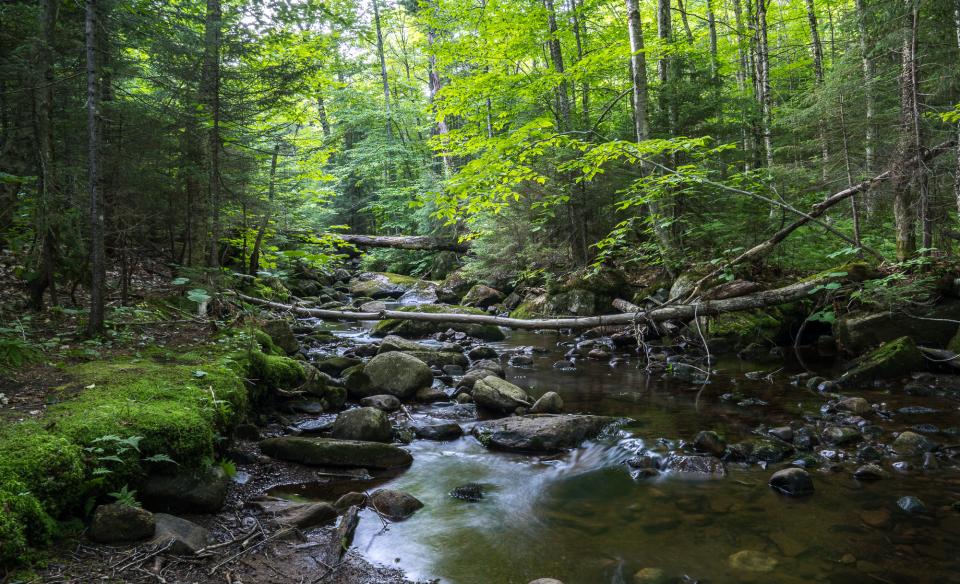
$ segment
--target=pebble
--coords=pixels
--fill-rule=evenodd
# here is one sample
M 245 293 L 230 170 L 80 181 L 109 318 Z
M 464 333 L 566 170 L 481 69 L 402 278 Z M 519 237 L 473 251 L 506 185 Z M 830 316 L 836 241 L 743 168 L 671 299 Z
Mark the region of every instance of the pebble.
M 908 513 L 915 514 L 927 512 L 927 508 L 921 500 L 914 496 L 904 496 L 897 501 L 897 504 L 900 509 Z

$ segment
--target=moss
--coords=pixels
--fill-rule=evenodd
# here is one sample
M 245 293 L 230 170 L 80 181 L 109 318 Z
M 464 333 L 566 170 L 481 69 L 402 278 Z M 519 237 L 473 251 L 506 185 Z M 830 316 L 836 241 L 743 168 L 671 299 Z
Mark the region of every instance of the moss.
M 83 450 L 63 437 L 52 434 L 35 422 L 25 422 L 8 426 L 0 431 L 0 476 L 14 476 L 54 514 L 62 510 L 65 502 L 64 493 L 72 493 L 79 489 L 84 479 Z
M 812 275 L 804 279 L 804 283 L 824 278 L 830 277 L 834 274 L 843 274 L 845 275 L 836 277 L 850 281 L 857 282 L 861 282 L 878 277 L 879 274 L 875 266 L 866 262 L 857 260 L 845 263 Z
M 534 302 L 524 301 L 519 304 L 514 310 L 510 312 L 510 318 L 521 319 L 532 319 L 541 316 L 538 306 Z
M 302 385 L 306 380 L 306 373 L 302 364 L 298 361 L 284 356 L 268 355 L 259 351 L 251 351 L 249 357 L 251 378 L 267 388 L 273 388 L 290 389 Z
M 778 337 L 783 325 L 781 313 L 775 309 L 760 310 L 725 313 L 709 319 L 709 336 L 716 337 L 729 338 L 741 345 L 760 340 L 766 340 L 771 341 Z
M 871 383 L 877 380 L 899 377 L 924 368 L 925 364 L 924 358 L 911 337 L 904 336 L 884 344 L 879 348 L 859 359 L 854 367 L 842 375 L 838 382 L 844 389 Z
M 259 329 L 253 329 L 253 336 L 260 347 L 261 351 L 269 355 L 275 355 L 280 356 L 285 354 L 274 342 L 270 335 Z
M 36 497 L 30 492 L 24 484 L 11 477 L 0 474 L 0 565 L 25 561 L 31 546 L 40 546 L 48 544 L 55 529 L 55 523 Z
M 418 337 L 423 337 L 450 329 L 463 332 L 471 336 L 492 341 L 503 340 L 505 336 L 498 326 L 490 325 L 459 323 L 445 323 L 386 319 L 377 323 L 371 334 L 375 336 L 384 336 L 391 334 L 409 338 Z M 454 305 L 435 304 L 403 307 L 399 311 L 435 314 L 451 313 L 456 314 L 475 314 L 482 315 L 487 313 L 479 309 Z

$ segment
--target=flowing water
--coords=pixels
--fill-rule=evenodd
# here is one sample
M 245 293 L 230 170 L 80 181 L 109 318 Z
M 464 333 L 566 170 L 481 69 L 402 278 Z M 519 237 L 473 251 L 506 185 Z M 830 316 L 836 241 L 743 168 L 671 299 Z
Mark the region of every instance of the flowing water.
M 753 435 L 759 426 L 773 427 L 818 414 L 826 398 L 788 382 L 791 366 L 767 365 L 772 377 L 751 382 L 743 374 L 763 367 L 735 360 L 714 365 L 718 372 L 706 386 L 667 382 L 629 362 L 617 367 L 581 360 L 574 371 L 552 368 L 572 342 L 572 338 L 515 331 L 505 342 L 492 344 L 501 351 L 521 347 L 535 347 L 533 367 L 506 367 L 507 377 L 535 397 L 552 390 L 562 395 L 566 411 L 629 417 L 632 421 L 609 435 L 560 456 L 533 456 L 488 451 L 470 436 L 451 442 L 413 441 L 409 446 L 415 462 L 405 472 L 341 486 L 293 485 L 274 492 L 295 498 L 332 499 L 341 492 L 382 486 L 407 491 L 426 505 L 407 521 L 385 524 L 371 510 L 364 511 L 353 546 L 370 560 L 404 569 L 411 578 L 461 584 L 526 583 L 538 577 L 554 577 L 568 584 L 640 582 L 639 569 L 658 568 L 672 581 L 731 582 L 960 582 L 960 514 L 951 505 L 960 499 L 960 472 L 945 458 L 940 469 L 896 472 L 886 460 L 887 479 L 859 483 L 850 474 L 859 463 L 846 459 L 855 449 L 824 454 L 835 462 L 810 470 L 817 490 L 811 497 L 792 499 L 779 495 L 766 485 L 775 467 L 729 464 L 725 479 L 691 480 L 672 475 L 635 479 L 624 461 L 643 448 L 663 453 L 679 447 L 702 429 L 716 430 L 731 443 Z M 858 393 L 873 403 L 883 402 L 892 413 L 907 405 L 922 405 L 935 411 L 898 415 L 877 424 L 886 431 L 883 442 L 892 440 L 891 432 L 922 424 L 940 444 L 957 443 L 957 402 L 876 391 Z M 472 406 L 438 404 L 410 409 L 416 423 L 455 419 L 467 429 L 476 418 Z M 448 493 L 465 482 L 482 484 L 485 496 L 478 502 L 461 501 Z M 897 500 L 906 494 L 920 497 L 930 513 L 911 516 L 897 509 Z M 730 556 L 748 550 L 738 558 L 752 560 L 754 572 L 735 565 Z M 364 329 L 340 329 L 338 335 L 364 340 Z

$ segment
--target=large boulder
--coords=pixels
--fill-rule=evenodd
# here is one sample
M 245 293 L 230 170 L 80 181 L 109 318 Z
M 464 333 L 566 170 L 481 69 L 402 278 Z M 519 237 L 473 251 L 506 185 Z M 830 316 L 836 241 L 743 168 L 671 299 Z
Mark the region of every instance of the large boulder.
M 299 344 L 294 335 L 289 321 L 282 319 L 275 319 L 264 323 L 261 328 L 271 339 L 275 345 L 289 355 L 295 354 L 299 349 Z
M 478 406 L 490 411 L 502 413 L 511 413 L 519 407 L 529 407 L 532 400 L 526 392 L 514 384 L 493 375 L 489 375 L 475 382 L 471 395 Z
M 859 386 L 868 385 L 876 381 L 900 377 L 924 368 L 925 364 L 924 358 L 913 339 L 906 335 L 886 343 L 879 348 L 857 360 L 852 368 L 845 372 L 837 381 L 841 387 L 855 389 Z
M 390 443 L 392 440 L 393 430 L 388 417 L 382 410 L 374 407 L 361 407 L 341 412 L 337 417 L 332 428 L 332 437 L 340 439 Z
M 597 294 L 591 290 L 576 288 L 548 296 L 546 301 L 545 310 L 547 314 L 564 316 L 567 315 L 590 316 L 598 313 L 599 304 Z
M 138 507 L 116 503 L 105 505 L 101 505 L 96 508 L 90 527 L 90 539 L 100 543 L 117 543 L 138 541 L 152 537 L 155 531 L 156 521 L 153 514 L 146 510 Z
M 405 492 L 388 489 L 378 489 L 371 494 L 369 504 L 381 515 L 395 521 L 405 519 L 409 517 L 424 506 L 420 500 L 413 496 Z
M 502 330 L 497 326 L 484 324 L 404 320 L 394 319 L 384 319 L 375 326 L 372 332 L 373 336 L 384 336 L 392 334 L 408 338 L 418 338 L 425 337 L 450 329 L 465 333 L 473 337 L 491 341 L 503 340 L 505 336 Z M 433 305 L 409 306 L 400 309 L 400 311 L 433 314 L 473 314 L 482 315 L 487 313 L 479 309 L 469 307 L 441 304 Z
M 369 272 L 360 274 L 349 283 L 350 293 L 356 297 L 367 297 L 375 299 L 398 298 L 420 281 L 415 278 L 386 272 Z
M 429 366 L 421 360 L 402 352 L 389 352 L 376 355 L 363 368 L 363 372 L 369 381 L 369 392 L 361 398 L 369 395 L 386 394 L 393 395 L 401 399 L 410 399 L 418 389 L 432 385 L 433 375 Z
M 606 426 L 616 421 L 615 418 L 587 415 L 529 415 L 478 423 L 472 428 L 472 434 L 487 448 L 506 451 L 547 453 L 558 452 L 578 447 L 585 440 L 596 437 Z
M 928 309 L 912 310 L 910 315 L 888 311 L 876 312 L 857 311 L 838 318 L 834 325 L 834 335 L 840 348 L 851 354 L 861 354 L 881 344 L 906 336 L 913 338 L 917 344 L 935 347 L 946 347 L 957 331 L 956 321 L 960 319 L 960 301 L 953 300 L 938 304 Z
M 183 471 L 170 475 L 154 475 L 148 478 L 141 488 L 139 494 L 144 505 L 150 510 L 178 513 L 194 513 L 198 514 L 219 512 L 224 503 L 230 482 L 229 478 L 220 466 L 212 466 L 201 472 Z
M 414 284 L 399 297 L 398 302 L 402 305 L 409 305 L 432 304 L 438 302 L 439 298 L 439 287 L 436 283 L 427 281 L 419 281 Z
M 503 301 L 504 295 L 499 291 L 483 284 L 477 284 L 471 288 L 462 299 L 463 306 L 473 306 L 481 308 L 486 308 Z
M 275 521 L 280 525 L 296 527 L 302 529 L 307 529 L 330 522 L 337 517 L 338 513 L 334 506 L 326 502 L 300 503 L 278 498 L 265 496 L 250 502 L 249 504 L 272 516 Z
M 314 364 L 318 370 L 328 375 L 335 377 L 340 377 L 345 370 L 363 362 L 359 359 L 341 356 L 333 356 L 319 361 Z
M 261 451 L 268 456 L 278 459 L 314 466 L 359 467 L 385 469 L 409 466 L 412 462 L 412 456 L 406 451 L 394 445 L 375 442 L 369 442 L 320 438 L 288 437 L 267 438 L 259 443 Z

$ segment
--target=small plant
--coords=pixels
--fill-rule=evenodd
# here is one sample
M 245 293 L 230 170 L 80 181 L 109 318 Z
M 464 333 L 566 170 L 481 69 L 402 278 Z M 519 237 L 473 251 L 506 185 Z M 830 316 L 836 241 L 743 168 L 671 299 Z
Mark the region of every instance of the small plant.
M 218 461 L 218 465 L 229 478 L 233 478 L 237 473 L 237 468 L 235 463 L 231 460 L 223 458 Z
M 108 493 L 110 497 L 114 498 L 116 503 L 124 506 L 137 508 L 141 507 L 141 503 L 136 498 L 137 491 L 129 489 L 126 484 L 117 491 Z

